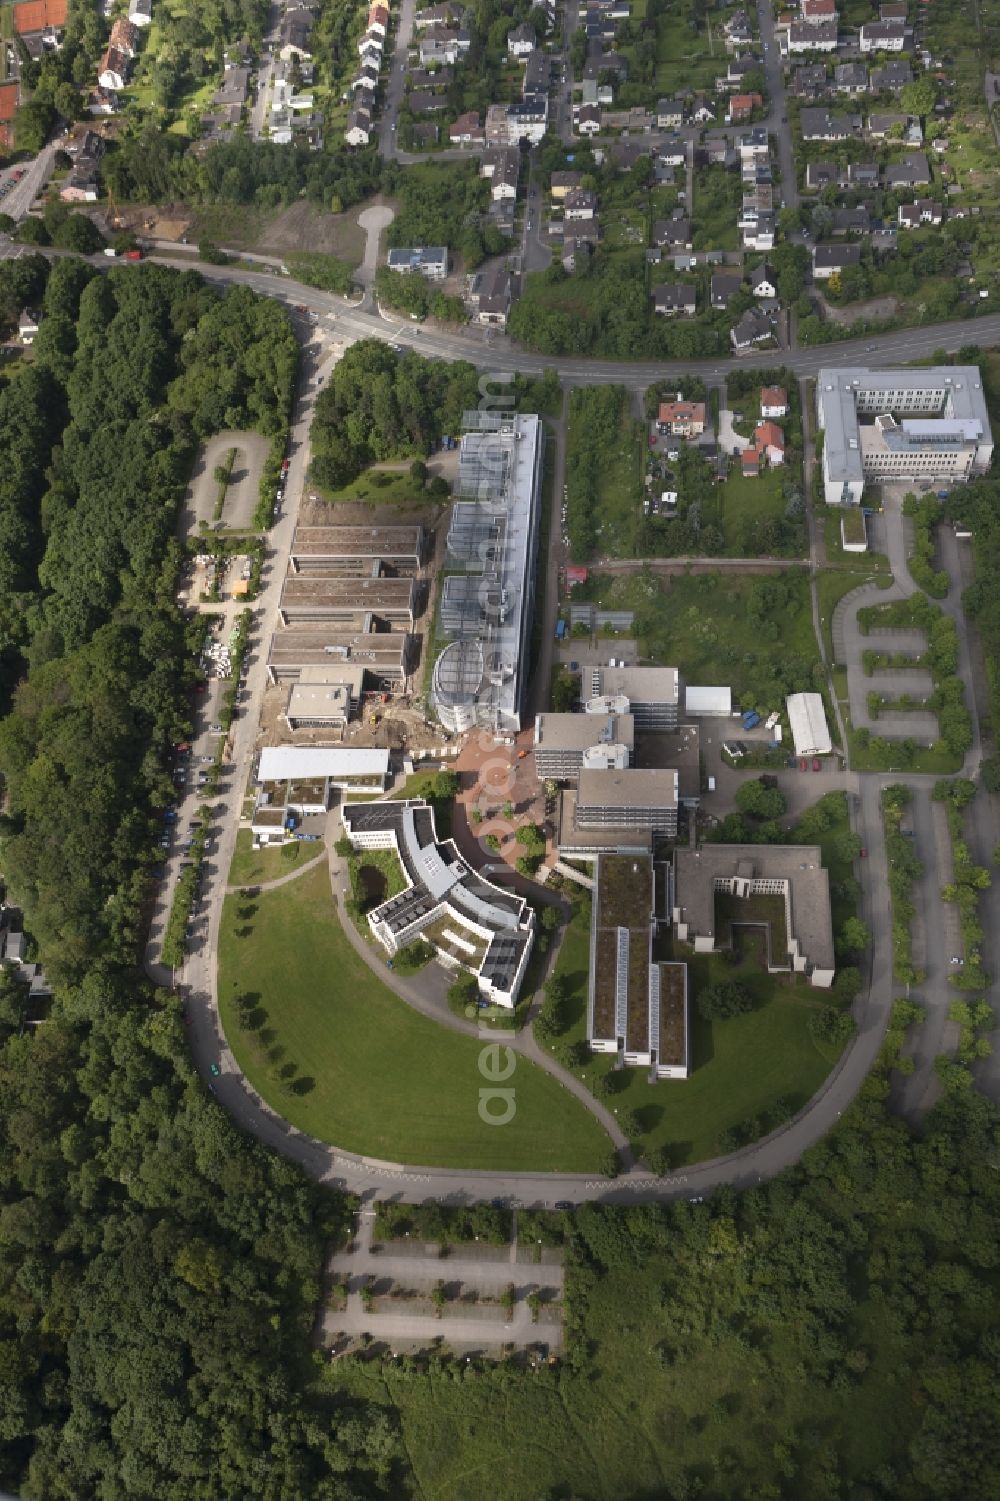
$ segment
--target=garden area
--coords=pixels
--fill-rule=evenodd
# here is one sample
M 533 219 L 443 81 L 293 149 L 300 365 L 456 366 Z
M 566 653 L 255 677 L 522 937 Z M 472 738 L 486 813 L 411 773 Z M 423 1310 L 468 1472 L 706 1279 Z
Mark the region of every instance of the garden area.
M 332 902 L 328 871 L 321 866 L 295 882 L 251 900 L 235 894 L 227 898 L 220 937 L 219 990 L 223 1026 L 237 1060 L 255 1089 L 284 1117 L 301 1130 L 349 1150 L 413 1164 L 549 1171 L 598 1171 L 607 1156 L 609 1141 L 590 1113 L 555 1081 L 520 1057 L 510 1086 L 516 1090 L 516 1114 L 501 1131 L 480 1118 L 480 1044 L 425 1019 L 387 989 L 347 940 Z

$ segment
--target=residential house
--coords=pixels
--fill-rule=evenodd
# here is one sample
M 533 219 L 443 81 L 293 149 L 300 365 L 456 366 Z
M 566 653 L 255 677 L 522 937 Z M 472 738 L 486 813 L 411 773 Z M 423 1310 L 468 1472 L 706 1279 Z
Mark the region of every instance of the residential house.
M 485 138 L 484 131 L 479 119 L 478 111 L 470 111 L 459 116 L 449 129 L 449 141 L 452 146 L 473 147 L 483 146 Z
M 683 216 L 666 220 L 654 221 L 652 238 L 654 246 L 689 250 L 693 248 L 692 228 L 690 220 Z
M 910 153 L 900 161 L 884 168 L 884 185 L 891 190 L 900 187 L 929 185 L 931 177 L 927 156 L 921 153 Z
M 525 59 L 537 47 L 537 36 L 534 28 L 526 23 L 515 27 L 507 36 L 507 47 L 508 55 L 519 60 Z
M 717 80 L 717 88 L 719 92 L 729 92 L 743 87 L 744 80 L 752 73 L 761 69 L 763 60 L 758 54 L 747 52 L 729 60 L 726 74 L 724 79 Z
M 654 122 L 654 116 L 639 106 L 615 111 L 605 111 L 601 117 L 602 127 L 611 130 L 620 130 L 638 134 L 651 130 Z
M 729 118 L 732 124 L 745 123 L 751 119 L 754 109 L 763 109 L 763 97 L 757 93 L 733 95 L 730 101 Z
M 454 65 L 467 54 L 471 45 L 471 37 L 467 31 L 451 29 L 437 24 L 428 27 L 421 36 L 418 49 L 420 62 L 423 67 L 435 62 Z
M 380 34 L 384 42 L 387 33 L 390 19 L 389 8 L 383 4 L 375 3 L 370 6 L 367 22 L 367 32 Z
M 838 93 L 852 95 L 861 95 L 868 91 L 869 84 L 868 73 L 866 65 L 860 62 L 848 62 L 835 66 L 833 73 L 833 88 Z
M 766 419 L 783 418 L 788 414 L 789 409 L 787 393 L 784 388 L 775 386 L 761 388 L 759 395 L 760 409 L 762 418 Z
M 491 266 L 478 270 L 471 279 L 469 293 L 469 302 L 476 321 L 487 326 L 506 327 L 512 300 L 512 284 L 510 270 L 502 263 L 494 262 Z
M 730 332 L 731 345 L 738 352 L 744 352 L 774 337 L 775 331 L 773 322 L 762 309 L 755 307 L 747 310 Z
M 743 248 L 759 251 L 768 251 L 774 249 L 776 233 L 776 220 L 773 213 L 759 213 L 755 223 L 749 223 L 742 230 Z
M 100 87 L 114 91 L 121 91 L 127 83 L 131 69 L 131 60 L 127 54 L 116 48 L 108 47 L 99 64 L 97 81 Z
M 441 89 L 448 88 L 454 80 L 454 68 L 447 65 L 426 69 L 418 68 L 410 70 L 406 75 L 406 85 L 411 88 L 428 89 Z
M 128 19 L 136 26 L 140 28 L 148 27 L 151 23 L 152 11 L 152 0 L 130 0 L 128 12 Z
M 802 64 L 793 70 L 789 85 L 791 93 L 799 99 L 819 99 L 830 92 L 830 83 L 825 64 Z
M 760 458 L 757 450 L 753 445 L 749 445 L 740 452 L 741 471 L 744 478 L 750 478 L 757 477 L 760 472 Z
M 590 221 L 596 217 L 597 203 L 597 195 L 593 191 L 579 188 L 567 194 L 563 201 L 565 222 L 584 221 Z
M 801 17 L 803 22 L 815 27 L 837 21 L 837 12 L 835 0 L 802 0 L 801 7 Z
M 857 244 L 821 244 L 813 247 L 812 259 L 813 280 L 824 280 L 849 268 L 861 264 L 861 247 Z
M 480 164 L 480 175 L 490 181 L 491 196 L 495 202 L 506 199 L 512 200 L 516 198 L 520 167 L 520 154 L 516 147 L 505 146 L 499 147 L 491 146 L 486 149 Z
M 621 138 L 611 143 L 608 153 L 612 162 L 621 171 L 630 172 L 642 158 L 650 155 L 650 148 L 637 141 Z
M 661 142 L 657 152 L 658 158 L 664 165 L 676 167 L 687 165 L 688 142 L 682 137 L 675 136 L 668 138 Z
M 658 409 L 657 424 L 658 432 L 662 435 L 688 438 L 701 436 L 705 432 L 706 418 L 706 403 L 685 401 L 679 393 L 677 399 L 672 402 L 661 402 Z
M 762 126 L 757 126 L 737 137 L 737 145 L 741 160 L 745 162 L 758 158 L 766 158 L 769 153 L 769 141 L 767 129 Z
M 859 34 L 859 45 L 862 53 L 879 52 L 900 52 L 904 50 L 906 38 L 906 26 L 904 20 L 873 21 L 862 24 Z
M 21 311 L 18 321 L 18 336 L 22 345 L 28 346 L 32 344 L 40 326 L 41 315 L 33 309 L 26 307 Z
M 672 130 L 680 128 L 684 124 L 685 116 L 685 108 L 682 101 L 674 99 L 658 101 L 656 108 L 656 125 L 659 130 Z
M 575 225 L 564 233 L 562 244 L 561 261 L 564 268 L 570 271 L 574 270 L 581 261 L 589 260 L 601 238 L 600 226 L 595 222 L 579 225 Z
M 906 138 L 911 119 L 909 115 L 898 113 L 874 113 L 869 116 L 867 127 L 867 133 L 872 140 L 884 140 L 893 137 L 902 141 Z
M 577 117 L 576 124 L 578 133 L 583 136 L 594 136 L 600 133 L 601 127 L 601 108 L 596 105 L 585 105 L 580 108 Z
M 832 114 L 827 108 L 803 108 L 800 114 L 800 128 L 803 141 L 816 141 L 835 142 L 849 139 L 861 131 L 862 121 L 860 115 Z
M 824 160 L 807 163 L 805 188 L 818 191 L 830 186 L 840 186 L 842 182 L 842 174 L 839 165 L 833 161 Z
M 883 65 L 872 70 L 871 78 L 871 91 L 876 94 L 897 93 L 914 81 L 910 62 L 904 59 L 891 59 Z
M 89 94 L 87 104 L 88 112 L 92 115 L 110 115 L 116 113 L 118 106 L 117 92 L 98 86 Z M 16 87 L 13 92 L 16 96 Z
M 757 300 L 765 303 L 775 301 L 778 295 L 776 274 L 771 266 L 765 261 L 751 272 L 750 279 L 750 288 L 753 295 Z
M 838 27 L 836 19 L 815 24 L 798 21 L 792 23 L 787 32 L 787 51 L 791 54 L 815 52 L 835 52 L 838 45 Z
M 414 28 L 419 32 L 433 26 L 440 26 L 449 27 L 455 24 L 460 20 L 462 13 L 462 6 L 454 3 L 444 3 L 421 9 L 414 14 Z
M 753 32 L 750 20 L 745 11 L 739 10 L 723 26 L 726 48 L 730 51 L 739 51 L 751 44 L 753 40 Z
M 652 287 L 654 313 L 664 317 L 687 316 L 694 316 L 696 309 L 696 287 L 689 285 L 688 284 L 662 284 Z
M 853 162 L 848 165 L 847 174 L 847 185 L 853 188 L 877 188 L 879 183 L 879 167 L 877 163 L 863 162 Z
M 690 118 L 694 123 L 703 125 L 713 123 L 716 118 L 716 110 L 714 105 L 705 95 L 700 95 L 691 103 Z
M 353 146 L 366 146 L 370 142 L 373 126 L 371 112 L 363 106 L 355 106 L 348 114 L 344 137 L 347 144 Z M 272 139 L 274 134 L 272 129 Z
M 871 229 L 871 218 L 868 208 L 861 206 L 834 209 L 831 224 L 831 233 L 835 235 L 861 235 L 869 233 Z
M 555 202 L 563 202 L 567 195 L 581 187 L 583 179 L 583 173 L 574 171 L 555 171 L 551 174 L 550 185 L 550 195 Z
M 712 275 L 710 285 L 710 302 L 713 309 L 718 311 L 727 309 L 730 301 L 741 289 L 743 285 L 743 277 L 738 273 L 720 272 Z
M 311 37 L 313 26 L 313 18 L 310 12 L 302 7 L 286 10 L 280 29 L 278 43 L 278 56 L 287 63 L 297 56 L 301 60 L 311 60 L 313 55 L 311 49 Z
M 911 229 L 929 225 L 936 226 L 942 224 L 944 216 L 942 205 L 938 202 L 926 198 L 907 205 L 900 205 L 897 212 L 897 221 L 900 227 Z
M 549 55 L 539 49 L 534 49 L 524 61 L 524 74 L 522 80 L 522 95 L 547 94 L 551 85 L 551 60 Z
M 443 111 L 449 107 L 446 95 L 426 90 L 412 90 L 405 98 L 405 106 L 413 116 Z
M 131 59 L 137 55 L 140 30 L 134 23 L 120 16 L 113 23 L 109 39 L 109 46 L 122 52 Z
M 374 95 L 378 85 L 379 69 L 374 63 L 364 63 L 349 85 L 351 91 L 365 90 Z
M 388 253 L 387 266 L 390 271 L 403 274 L 419 274 L 432 281 L 440 281 L 446 278 L 448 270 L 448 250 L 446 246 L 413 247 L 390 249 Z
M 753 442 L 758 454 L 767 460 L 768 464 L 775 467 L 780 466 L 784 461 L 785 442 L 783 432 L 774 421 L 764 420 L 755 426 Z
M 897 20 L 905 22 L 908 16 L 908 5 L 905 0 L 883 0 L 879 7 L 879 19 L 883 21 Z

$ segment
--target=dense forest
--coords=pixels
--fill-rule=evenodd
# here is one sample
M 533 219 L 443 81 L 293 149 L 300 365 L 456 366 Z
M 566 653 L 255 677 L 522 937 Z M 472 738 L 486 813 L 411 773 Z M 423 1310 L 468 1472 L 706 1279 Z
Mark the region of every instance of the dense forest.
M 993 1501 L 1000 1492 L 1000 1451 L 994 1418 L 1000 1401 L 1000 1332 L 995 1282 L 1000 1258 L 1000 1115 L 973 1087 L 970 1070 L 953 1061 L 942 1066 L 943 1098 L 917 1135 L 892 1112 L 893 1063 L 921 1007 L 900 1002 L 882 1060 L 835 1131 L 780 1178 L 740 1194 L 724 1187 L 707 1201 L 627 1208 L 591 1204 L 566 1221 L 568 1352 L 561 1364 L 519 1375 L 506 1366 L 473 1370 L 448 1356 L 405 1359 L 376 1373 L 363 1355 L 340 1363 L 330 1374 L 339 1391 L 375 1396 L 400 1421 L 407 1460 L 421 1496 L 464 1496 L 470 1474 L 480 1501 L 695 1501 Z
M 198 440 L 224 424 L 275 431 L 287 418 L 297 364 L 297 345 L 279 305 L 237 288 L 221 297 L 197 276 L 149 266 L 101 274 L 78 262 L 27 258 L 0 266 L 0 307 L 6 315 L 25 298 L 41 306 L 44 320 L 31 357 L 0 390 L 0 425 L 8 461 L 0 478 L 0 523 L 4 534 L 0 764 L 9 799 L 0 830 L 0 866 L 57 988 L 52 1014 L 40 1027 L 25 1028 L 25 991 L 6 974 L 0 981 L 0 1482 L 30 1501 L 80 1501 L 83 1497 L 347 1499 L 372 1493 L 393 1443 L 390 1426 L 359 1404 L 321 1396 L 309 1344 L 323 1244 L 337 1228 L 344 1206 L 239 1134 L 199 1084 L 189 1062 L 180 1002 L 147 986 L 135 969 L 157 818 L 171 794 L 164 753 L 184 731 L 196 641 L 173 601 L 178 554 L 173 523 Z
M 379 339 L 360 340 L 345 352 L 317 399 L 311 437 L 313 456 L 311 474 L 316 483 L 335 490 L 351 482 L 368 463 L 394 458 L 427 455 L 443 434 L 459 432 L 463 411 L 478 406 L 479 384 L 476 368 L 464 362 L 427 361 L 412 351 L 399 354 Z

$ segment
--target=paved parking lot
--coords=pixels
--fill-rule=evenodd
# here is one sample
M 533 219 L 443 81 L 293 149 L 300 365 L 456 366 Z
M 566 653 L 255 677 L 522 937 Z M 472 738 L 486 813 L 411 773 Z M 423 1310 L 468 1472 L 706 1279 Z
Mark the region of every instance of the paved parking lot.
M 506 1344 L 522 1346 L 543 1344 L 551 1354 L 562 1346 L 561 1300 L 563 1293 L 563 1265 L 558 1252 L 545 1250 L 537 1263 L 531 1249 L 514 1242 L 506 1248 L 475 1243 L 458 1247 L 442 1258 L 438 1245 L 415 1242 L 373 1242 L 374 1211 L 365 1208 L 358 1216 L 356 1237 L 349 1246 L 331 1257 L 327 1269 L 332 1281 L 348 1284 L 346 1308 L 325 1311 L 322 1322 L 323 1339 L 331 1344 L 368 1334 L 394 1351 L 425 1348 L 442 1338 L 449 1346 L 468 1351 L 494 1352 Z M 516 1303 L 509 1313 L 497 1300 L 507 1287 L 514 1286 Z M 448 1300 L 439 1313 L 431 1300 L 432 1291 L 441 1284 Z M 536 1322 L 526 1300 L 534 1293 L 542 1300 Z M 367 1308 L 360 1293 L 366 1286 L 374 1297 Z
M 236 530 L 250 528 L 259 496 L 260 478 L 269 448 L 269 442 L 263 435 L 251 432 L 224 432 L 214 436 L 204 444 L 197 457 L 179 520 L 180 536 L 185 537 L 196 531 L 201 521 L 212 527 L 219 486 L 214 476 L 215 467 L 226 462 L 229 451 L 235 447 L 237 451 L 227 490 L 221 520 L 225 527 Z

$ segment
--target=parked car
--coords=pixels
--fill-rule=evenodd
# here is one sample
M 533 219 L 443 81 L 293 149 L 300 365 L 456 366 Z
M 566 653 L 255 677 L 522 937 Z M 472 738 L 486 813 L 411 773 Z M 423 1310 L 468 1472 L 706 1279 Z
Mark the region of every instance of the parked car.
M 822 771 L 822 762 L 820 758 L 817 757 L 812 760 L 812 768 L 813 772 L 818 772 Z

